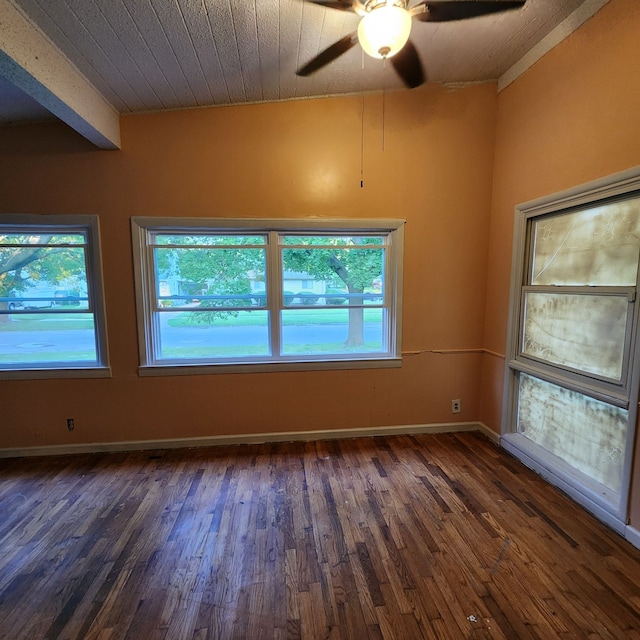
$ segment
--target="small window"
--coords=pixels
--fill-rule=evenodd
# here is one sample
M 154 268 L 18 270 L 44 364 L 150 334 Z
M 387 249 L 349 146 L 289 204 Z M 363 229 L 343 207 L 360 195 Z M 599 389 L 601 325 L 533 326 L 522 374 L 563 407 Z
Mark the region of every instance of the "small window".
M 190 372 L 246 367 L 268 369 L 361 366 L 390 366 L 399 362 L 400 346 L 399 320 L 403 221 L 331 221 L 322 226 L 316 221 L 305 222 L 248 220 L 190 220 L 134 218 L 132 222 L 136 268 L 142 373 L 184 366 Z
M 87 216 L 0 215 L 0 377 L 12 378 L 109 375 L 107 357 L 105 325 L 102 298 L 97 217 Z

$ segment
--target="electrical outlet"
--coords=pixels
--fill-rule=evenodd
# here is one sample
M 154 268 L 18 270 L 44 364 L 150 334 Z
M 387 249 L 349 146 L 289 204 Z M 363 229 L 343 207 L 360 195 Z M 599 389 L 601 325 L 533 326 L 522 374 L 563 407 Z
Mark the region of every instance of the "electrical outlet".
M 67 427 L 69 431 L 75 430 L 74 429 L 75 427 L 74 418 L 67 418 Z
M 455 414 L 456 413 L 460 413 L 461 411 L 461 400 L 459 399 L 455 399 L 451 401 L 451 412 Z

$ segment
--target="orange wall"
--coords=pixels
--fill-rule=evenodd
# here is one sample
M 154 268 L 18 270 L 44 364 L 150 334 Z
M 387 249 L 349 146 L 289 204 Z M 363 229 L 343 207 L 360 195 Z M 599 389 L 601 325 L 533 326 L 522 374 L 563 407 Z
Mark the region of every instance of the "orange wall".
M 110 358 L 114 377 L 106 380 L 0 381 L 1 413 L 0 448 L 272 432 L 419 424 L 479 418 L 480 353 L 436 354 L 429 351 L 477 349 L 482 346 L 486 265 L 496 111 L 496 86 L 491 82 L 455 91 L 434 86 L 386 95 L 385 145 L 382 151 L 382 95 L 365 97 L 364 188 L 360 189 L 361 96 L 122 117 L 122 151 L 97 151 L 61 124 L 2 128 L 0 143 L 0 212 L 99 214 L 101 226 Z M 142 378 L 137 376 L 137 345 L 129 217 L 141 216 L 276 217 L 406 217 L 403 350 L 410 352 L 400 369 L 291 373 L 236 374 Z M 462 398 L 463 413 L 452 417 L 450 399 Z M 65 418 L 74 416 L 77 429 L 69 434 Z
M 499 94 L 495 158 L 495 166 L 487 280 L 485 348 L 501 354 L 505 352 L 514 207 L 519 203 L 566 189 L 640 164 L 640 84 L 638 80 L 638 61 L 640 57 L 640 3 L 636 0 L 612 0 L 581 28 L 537 63 L 525 74 Z M 504 360 L 485 354 L 483 365 L 481 420 L 499 431 Z M 637 529 L 640 525 L 640 464 L 636 464 L 631 522 Z M 640 459 L 640 447 L 635 458 Z

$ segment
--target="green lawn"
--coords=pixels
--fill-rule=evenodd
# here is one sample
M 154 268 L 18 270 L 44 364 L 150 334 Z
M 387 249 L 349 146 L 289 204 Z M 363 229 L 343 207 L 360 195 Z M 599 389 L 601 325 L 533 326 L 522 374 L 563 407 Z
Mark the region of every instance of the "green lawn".
M 61 314 L 57 317 L 52 315 L 44 317 L 39 314 L 13 314 L 8 316 L 9 320 L 0 319 L 0 332 L 19 331 L 52 331 L 93 329 L 93 320 L 91 315 L 87 314 Z
M 318 324 L 348 324 L 348 309 L 330 309 L 286 310 L 283 316 L 283 326 L 302 326 Z M 217 326 L 267 326 L 267 311 L 238 311 L 236 316 L 226 315 L 219 315 L 214 317 L 213 324 Z M 186 326 L 207 328 L 212 325 L 206 323 L 196 322 L 194 312 L 183 312 L 168 321 L 169 326 L 174 327 Z M 382 318 L 382 309 L 364 309 L 364 322 L 380 322 Z
M 205 345 L 192 347 L 176 347 L 163 349 L 161 357 L 170 359 L 175 358 L 193 359 L 208 358 L 259 357 L 268 355 L 267 346 L 262 347 L 254 345 L 248 346 L 238 345 L 211 347 Z M 370 353 L 382 350 L 380 343 L 367 343 L 358 347 L 347 347 L 342 343 L 325 343 L 327 344 L 303 345 L 299 344 L 285 345 L 283 351 L 284 355 L 292 355 L 303 354 L 314 355 L 326 353 L 333 354 L 358 353 Z
M 93 329 L 93 322 L 89 314 L 61 314 L 57 317 L 51 315 L 44 317 L 40 314 L 11 314 L 8 321 L 0 321 L 0 332 L 11 331 L 60 331 L 70 329 L 78 330 L 83 329 Z M 317 324 L 348 324 L 348 309 L 323 309 L 286 310 L 283 316 L 283 326 L 301 326 Z M 267 326 L 267 311 L 239 311 L 236 316 L 227 315 L 214 317 L 213 324 L 217 326 Z M 191 312 L 183 312 L 168 321 L 169 326 L 174 327 L 186 326 L 208 328 L 211 324 L 194 321 L 195 314 Z M 382 314 L 382 309 L 364 309 L 364 322 L 381 322 Z
M 58 362 L 63 362 L 72 364 L 78 362 L 96 362 L 96 351 L 88 350 L 83 352 L 77 351 L 70 352 L 62 351 L 56 351 L 55 353 L 45 354 L 39 351 L 34 353 L 30 353 L 10 354 L 0 355 L 0 363 L 5 364 L 25 364 L 35 362 L 39 363 Z

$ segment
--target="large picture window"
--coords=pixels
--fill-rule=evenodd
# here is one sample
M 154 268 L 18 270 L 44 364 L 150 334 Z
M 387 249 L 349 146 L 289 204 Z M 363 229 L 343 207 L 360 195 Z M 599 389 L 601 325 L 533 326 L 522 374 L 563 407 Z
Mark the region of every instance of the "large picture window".
M 224 370 L 230 367 L 311 368 L 333 366 L 391 366 L 400 360 L 400 305 L 403 222 L 398 220 L 362 221 L 328 221 L 198 220 L 134 218 L 132 222 L 137 280 L 141 373 L 155 373 L 182 367 L 186 372 Z
M 99 376 L 108 375 L 106 340 L 100 267 L 98 228 L 97 218 L 89 216 L 59 216 L 1 215 L 0 220 L 0 377 Z

